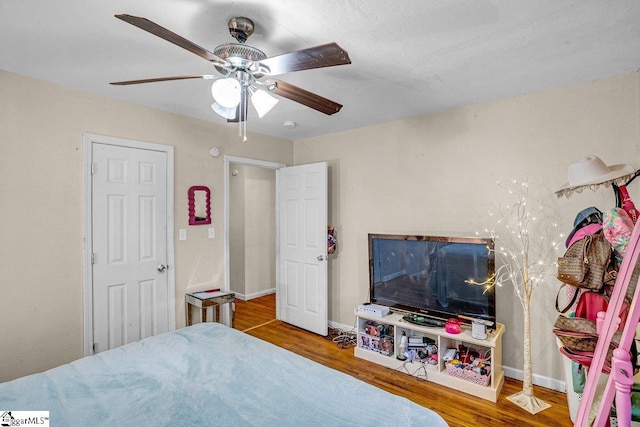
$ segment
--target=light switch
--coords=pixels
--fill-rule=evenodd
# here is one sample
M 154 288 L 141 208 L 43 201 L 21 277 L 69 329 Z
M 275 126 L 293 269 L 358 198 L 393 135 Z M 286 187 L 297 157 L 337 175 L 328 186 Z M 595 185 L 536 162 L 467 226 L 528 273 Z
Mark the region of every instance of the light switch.
M 187 238 L 187 233 L 186 229 L 179 229 L 179 240 L 186 240 Z
M 209 229 L 208 227 L 208 237 L 211 238 L 215 238 L 215 231 L 214 227 L 210 227 Z

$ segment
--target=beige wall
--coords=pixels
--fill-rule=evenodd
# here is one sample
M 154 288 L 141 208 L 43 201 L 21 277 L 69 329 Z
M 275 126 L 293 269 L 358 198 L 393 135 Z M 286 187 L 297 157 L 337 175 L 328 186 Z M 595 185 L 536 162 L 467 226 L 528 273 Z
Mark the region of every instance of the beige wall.
M 329 222 L 337 228 L 338 253 L 330 257 L 329 320 L 353 325 L 353 308 L 367 299 L 368 284 L 366 235 L 370 232 L 467 233 L 486 227 L 488 203 L 500 201 L 496 180 L 528 178 L 550 193 L 566 181 L 566 165 L 586 154 L 597 154 L 609 163 L 640 164 L 639 73 L 561 88 L 297 142 L 251 134 L 248 144 L 238 142 L 235 129 L 108 99 L 0 71 L 0 238 L 0 301 L 0 341 L 9 348 L 0 355 L 0 381 L 47 369 L 82 356 L 82 133 L 87 132 L 175 146 L 176 327 L 184 325 L 183 295 L 185 291 L 223 282 L 223 159 L 208 156 L 210 146 L 219 146 L 224 154 L 290 164 L 329 162 Z M 556 315 L 553 303 L 558 284 L 552 280 L 533 294 L 533 373 L 564 380 L 550 328 Z M 522 367 L 521 311 L 510 289 L 498 289 L 498 320 L 507 325 L 503 359 L 506 366 Z M 186 193 L 189 186 L 198 184 L 211 187 L 213 223 L 217 237 L 208 240 L 206 228 L 187 226 Z M 576 211 L 592 204 L 604 209 L 613 205 L 613 194 L 608 188 L 559 200 L 559 224 L 569 229 Z M 640 186 L 634 182 L 630 189 L 634 199 L 640 201 Z M 188 230 L 188 241 L 176 239 L 180 227 Z
M 296 142 L 294 147 L 295 165 L 327 160 L 330 172 L 330 202 L 329 223 L 336 227 L 339 253 L 330 257 L 330 320 L 352 326 L 354 307 L 368 299 L 367 232 L 444 234 L 449 233 L 470 234 L 491 226 L 487 212 L 490 204 L 506 198 L 496 184 L 500 180 L 530 180 L 533 192 L 551 194 L 566 181 L 568 164 L 588 154 L 598 155 L 608 164 L 629 163 L 637 167 L 640 163 L 640 124 L 638 99 L 639 73 L 627 75 L 497 101 Z M 552 278 L 534 292 L 532 305 L 533 373 L 564 380 L 561 363 L 551 330 L 556 316 L 554 300 L 559 284 Z M 522 310 L 510 287 L 497 290 L 497 318 L 506 325 L 502 358 L 506 366 L 522 370 Z M 596 192 L 586 191 L 570 198 L 557 200 L 558 222 L 568 232 L 578 210 L 591 205 L 604 209 L 612 207 L 615 200 L 611 189 L 603 189 Z M 631 184 L 632 197 L 640 203 L 640 184 Z
M 184 326 L 184 295 L 186 291 L 200 289 L 213 284 L 222 285 L 224 280 L 223 219 L 223 157 L 213 158 L 207 153 L 212 146 L 218 146 L 224 154 L 292 164 L 292 142 L 250 133 L 248 143 L 239 142 L 235 127 L 223 126 L 97 96 L 6 72 L 0 72 L 0 235 L 0 301 L 0 341 L 5 349 L 0 356 L 0 381 L 47 369 L 81 357 L 83 346 L 82 286 L 83 226 L 83 207 L 82 140 L 84 132 L 175 146 L 175 178 L 176 328 Z M 188 226 L 187 209 L 187 190 L 192 185 L 208 185 L 212 192 L 212 216 L 217 238 L 208 239 L 206 226 Z M 177 235 L 179 228 L 187 228 L 188 240 L 179 242 Z

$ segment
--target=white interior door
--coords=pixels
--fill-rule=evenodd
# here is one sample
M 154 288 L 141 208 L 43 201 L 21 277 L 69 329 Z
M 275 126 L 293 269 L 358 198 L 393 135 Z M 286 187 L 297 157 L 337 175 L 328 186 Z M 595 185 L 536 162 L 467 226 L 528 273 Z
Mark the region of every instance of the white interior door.
M 286 322 L 321 335 L 327 335 L 328 331 L 327 241 L 327 214 L 328 210 L 327 179 L 327 163 L 318 163 L 282 168 L 277 170 L 277 184 L 279 211 L 279 268 L 277 288 L 280 319 Z
M 93 351 L 96 353 L 174 329 L 173 309 L 175 297 L 169 285 L 168 263 L 167 166 L 167 152 L 97 143 L 92 143 L 91 209 L 92 265 L 92 277 Z

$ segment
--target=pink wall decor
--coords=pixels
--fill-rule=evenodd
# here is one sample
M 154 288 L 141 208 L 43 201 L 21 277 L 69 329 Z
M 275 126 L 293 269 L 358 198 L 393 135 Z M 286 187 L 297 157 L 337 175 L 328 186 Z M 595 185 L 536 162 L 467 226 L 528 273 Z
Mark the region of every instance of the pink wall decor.
M 191 186 L 188 191 L 188 201 L 189 225 L 200 225 L 211 224 L 211 197 L 209 188 L 205 186 Z

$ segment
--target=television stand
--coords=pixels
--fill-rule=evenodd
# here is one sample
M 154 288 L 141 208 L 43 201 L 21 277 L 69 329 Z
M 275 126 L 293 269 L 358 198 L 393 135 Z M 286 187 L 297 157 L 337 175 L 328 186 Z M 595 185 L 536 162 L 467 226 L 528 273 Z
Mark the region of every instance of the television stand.
M 496 329 L 487 334 L 487 339 L 481 340 L 472 337 L 470 329 L 464 328 L 460 334 L 450 334 L 440 327 L 417 324 L 404 319 L 405 314 L 393 312 L 381 317 L 355 310 L 357 322 L 357 345 L 354 350 L 355 356 L 407 374 L 413 375 L 453 389 L 491 401 L 496 402 L 504 382 L 504 373 L 502 367 L 502 337 L 505 330 L 504 325 L 496 323 Z M 469 369 L 455 369 L 449 361 L 452 352 L 459 350 L 459 346 L 480 354 L 480 359 L 486 359 L 490 367 L 489 372 L 481 371 L 479 367 L 473 371 L 474 367 L 471 363 L 467 365 Z M 412 360 L 406 359 L 400 350 L 403 334 L 407 337 L 406 349 L 414 350 L 414 354 L 424 357 L 416 357 Z M 417 342 L 434 342 L 436 346 L 414 344 Z M 434 352 L 435 357 L 426 357 L 428 351 Z

